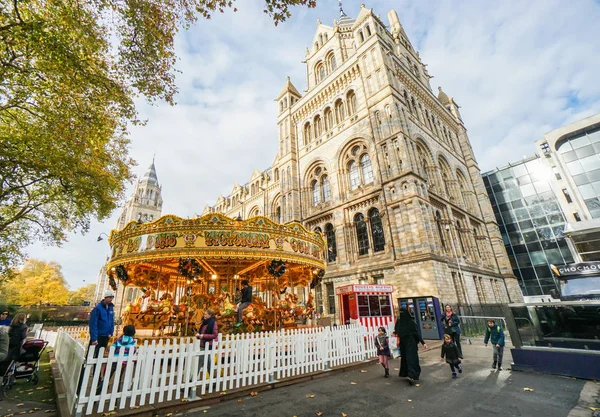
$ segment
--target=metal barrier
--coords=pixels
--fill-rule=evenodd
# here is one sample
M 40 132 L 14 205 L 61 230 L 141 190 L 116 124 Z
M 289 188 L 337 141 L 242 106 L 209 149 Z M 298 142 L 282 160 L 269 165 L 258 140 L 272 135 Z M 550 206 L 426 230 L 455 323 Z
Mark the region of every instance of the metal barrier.
M 470 338 L 483 338 L 485 335 L 488 320 L 493 319 L 496 323 L 500 325 L 505 332 L 505 339 L 510 340 L 510 335 L 507 331 L 506 326 L 506 321 L 504 317 L 471 316 L 460 316 L 460 326 L 462 338 L 466 339 L 467 344 L 471 343 Z

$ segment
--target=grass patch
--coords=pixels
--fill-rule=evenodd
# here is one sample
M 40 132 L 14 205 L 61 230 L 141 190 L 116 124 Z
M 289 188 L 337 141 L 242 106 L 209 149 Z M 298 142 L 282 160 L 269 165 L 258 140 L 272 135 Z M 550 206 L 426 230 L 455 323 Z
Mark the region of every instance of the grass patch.
M 56 402 L 54 382 L 52 377 L 49 356 L 49 351 L 52 349 L 46 349 L 41 357 L 39 371 L 39 382 L 35 385 L 29 381 L 28 383 L 26 378 L 22 379 L 17 379 L 15 383 L 9 391 L 6 391 L 5 395 L 7 399 L 11 399 L 17 401 L 30 401 L 48 404 L 53 404 Z

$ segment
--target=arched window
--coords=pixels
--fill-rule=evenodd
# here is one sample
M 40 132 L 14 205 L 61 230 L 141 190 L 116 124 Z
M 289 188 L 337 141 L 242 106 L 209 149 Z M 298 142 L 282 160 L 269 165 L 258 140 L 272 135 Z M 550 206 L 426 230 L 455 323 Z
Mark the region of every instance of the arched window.
M 335 232 L 332 224 L 328 223 L 325 227 L 325 232 L 327 243 L 327 262 L 335 262 L 337 258 L 337 248 Z
M 279 206 L 277 206 L 275 210 L 275 216 L 274 221 L 277 223 L 281 223 L 281 207 Z
M 333 53 L 329 55 L 328 59 L 330 70 L 333 71 L 337 69 L 337 64 L 336 59 L 334 54 Z
M 360 184 L 360 175 L 358 169 L 358 167 L 355 161 L 351 161 L 348 165 L 349 178 L 350 184 L 350 189 L 353 190 L 357 188 Z
M 359 30 L 358 34 L 360 43 L 364 42 L 364 36 L 361 30 L 360 32 Z
M 356 111 L 356 94 L 352 90 L 348 92 L 347 97 L 348 109 L 348 113 L 349 115 L 353 115 Z
M 312 193 L 313 199 L 312 197 L 313 202 L 313 206 L 317 206 L 321 201 L 321 199 L 320 186 L 317 180 L 314 180 L 311 186 Z
M 315 78 L 317 83 L 323 81 L 326 75 L 325 67 L 323 63 L 324 62 L 320 62 L 316 65 L 315 70 Z
M 448 198 L 450 198 L 451 197 L 449 185 L 449 180 L 448 176 L 446 172 L 443 172 L 442 175 L 443 184 L 445 192 Z
M 369 240 L 367 226 L 364 220 L 364 216 L 361 212 L 355 215 L 354 219 L 356 230 L 358 249 L 359 255 L 364 255 L 368 254 L 369 246 Z
M 321 137 L 320 136 L 322 132 L 322 121 L 320 115 L 316 115 L 314 119 L 314 125 L 315 139 L 319 137 Z
M 329 201 L 331 197 L 331 193 L 329 180 L 327 175 L 324 175 L 321 179 L 321 187 L 323 198 L 323 202 L 327 202 Z
M 324 111 L 324 115 L 325 129 L 327 131 L 333 128 L 334 124 L 333 119 L 333 115 L 331 110 L 328 106 Z
M 304 126 L 304 140 L 305 144 L 311 143 L 310 142 L 312 137 L 311 132 L 311 127 L 310 122 L 307 122 Z
M 371 161 L 369 155 L 367 154 L 363 154 L 360 159 L 360 163 L 362 174 L 364 184 L 368 184 L 374 181 Z
M 339 99 L 335 104 L 335 109 L 336 121 L 338 124 L 342 122 L 346 117 L 343 100 Z
M 464 244 L 461 230 L 462 228 L 460 221 L 458 221 L 457 220 L 456 225 L 457 230 L 456 230 L 461 248 L 463 254 L 466 255 L 465 247 Z
M 481 251 L 479 245 L 479 241 L 478 237 L 477 228 L 473 228 L 473 232 L 475 241 L 476 248 L 480 259 L 482 257 Z
M 435 214 L 437 227 L 438 233 L 441 243 L 443 249 L 446 250 L 446 243 L 444 237 L 442 226 L 442 219 L 440 211 L 438 209 Z
M 370 221 L 371 228 L 371 232 L 373 244 L 373 251 L 378 252 L 383 251 L 385 247 L 385 239 L 382 221 L 379 211 L 375 208 L 372 208 L 368 213 Z
M 365 29 L 366 29 L 367 36 L 371 36 L 371 31 L 369 25 L 366 25 Z
M 274 171 L 274 181 L 279 181 L 279 170 L 276 168 Z

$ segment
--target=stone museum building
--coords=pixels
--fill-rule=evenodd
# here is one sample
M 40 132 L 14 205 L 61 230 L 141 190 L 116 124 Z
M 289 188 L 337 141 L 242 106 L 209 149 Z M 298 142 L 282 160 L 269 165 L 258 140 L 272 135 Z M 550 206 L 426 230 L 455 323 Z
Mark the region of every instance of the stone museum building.
M 393 285 L 394 297 L 436 296 L 441 302 L 461 305 L 492 304 L 521 301 L 522 295 L 505 250 L 501 235 L 456 101 L 442 90 L 432 91 L 428 70 L 409 40 L 394 9 L 387 14 L 387 26 L 371 9 L 361 6 L 358 16 L 352 19 L 340 8 L 340 16 L 331 27 L 318 21 L 315 35 L 306 51 L 307 87 L 302 95 L 288 77 L 276 99 L 279 133 L 277 155 L 270 168 L 256 171 L 241 185 L 234 185 L 230 195 L 218 197 L 213 206 L 206 206 L 202 214 L 220 212 L 232 217 L 265 216 L 279 222 L 300 221 L 308 228 L 322 233 L 327 243 L 325 277 L 316 289 L 317 308 L 326 316 L 338 317 L 339 305 L 334 289 L 350 283 Z

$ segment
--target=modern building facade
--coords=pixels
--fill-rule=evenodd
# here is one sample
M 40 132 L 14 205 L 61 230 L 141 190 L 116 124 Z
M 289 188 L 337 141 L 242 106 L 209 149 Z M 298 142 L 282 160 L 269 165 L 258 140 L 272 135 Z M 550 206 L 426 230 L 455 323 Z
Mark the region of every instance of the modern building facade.
M 352 283 L 389 284 L 394 286 L 394 297 L 437 296 L 445 302 L 464 305 L 497 303 L 522 300 L 522 295 L 508 259 L 466 130 L 455 101 L 440 89 L 437 95 L 432 91 L 426 66 L 414 49 L 394 11 L 388 13 L 389 27 L 363 4 L 356 19 L 349 18 L 340 7 L 340 16 L 331 27 L 318 22 L 316 33 L 306 53 L 307 91 L 302 95 L 288 78 L 277 98 L 279 135 L 277 155 L 270 169 L 254 172 L 246 185 L 236 184 L 228 197 L 219 196 L 214 206 L 206 206 L 202 214 L 220 212 L 233 217 L 266 216 L 278 222 L 300 221 L 308 228 L 321 232 L 327 240 L 326 274 L 322 284 L 316 288 L 316 298 L 324 314 L 336 317 L 340 307 L 336 305 L 335 288 Z
M 494 211 L 514 273 L 519 279 L 524 296 L 547 295 L 551 289 L 556 288 L 550 269 L 550 264 L 559 265 L 576 262 L 600 260 L 600 113 L 545 134 L 542 140 L 537 141 L 538 155 L 483 174 L 484 183 Z
M 541 155 L 554 172 L 559 198 L 567 219 L 566 234 L 574 245 L 576 261 L 600 261 L 600 113 L 560 128 L 546 134 L 542 140 L 536 142 Z
M 162 197 L 162 188 L 158 181 L 154 160 L 142 178 L 136 182 L 131 196 L 125 204 L 120 215 L 115 228 L 119 230 L 132 221 L 146 222 L 155 220 L 161 216 L 163 200 Z M 108 277 L 104 264 L 99 271 L 97 284 L 96 286 L 95 301 L 100 300 L 103 292 L 109 288 Z M 117 306 L 134 300 L 139 294 L 139 289 L 133 287 L 128 289 L 124 296 L 120 292 L 115 300 Z

